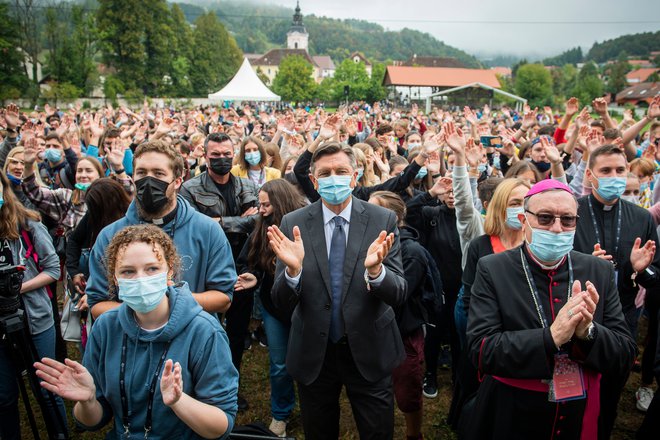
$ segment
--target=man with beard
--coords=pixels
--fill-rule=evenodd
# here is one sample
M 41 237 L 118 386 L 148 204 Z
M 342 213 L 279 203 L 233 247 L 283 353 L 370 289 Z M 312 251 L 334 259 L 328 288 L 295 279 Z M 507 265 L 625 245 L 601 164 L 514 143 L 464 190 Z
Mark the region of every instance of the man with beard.
M 230 305 L 233 288 L 237 278 L 228 240 L 218 223 L 195 211 L 177 192 L 182 183 L 184 164 L 181 156 L 161 141 L 142 143 L 134 153 L 134 176 L 136 188 L 136 199 L 131 203 L 125 216 L 104 228 L 98 236 L 90 255 L 90 276 L 86 291 L 91 312 L 95 318 L 106 311 L 119 306 L 116 292 L 109 292 L 104 261 L 105 250 L 112 237 L 126 226 L 144 223 L 152 223 L 160 227 L 172 237 L 181 258 L 181 273 L 173 281 L 186 281 L 195 299 L 209 313 L 226 311 Z M 149 292 L 144 292 L 145 302 L 149 300 Z M 132 274 L 128 273 L 125 278 L 131 278 Z
M 205 157 L 207 165 L 206 171 L 184 183 L 179 194 L 201 213 L 221 225 L 229 241 L 234 259 L 237 259 L 254 226 L 257 213 L 258 189 L 249 179 L 239 178 L 230 173 L 233 164 L 234 146 L 230 137 L 223 133 L 211 133 L 205 141 Z M 253 291 L 243 291 L 233 296 L 231 306 L 226 315 L 226 330 L 228 335 L 233 364 L 239 372 L 253 306 Z M 247 409 L 247 403 L 243 397 L 239 396 L 239 410 Z

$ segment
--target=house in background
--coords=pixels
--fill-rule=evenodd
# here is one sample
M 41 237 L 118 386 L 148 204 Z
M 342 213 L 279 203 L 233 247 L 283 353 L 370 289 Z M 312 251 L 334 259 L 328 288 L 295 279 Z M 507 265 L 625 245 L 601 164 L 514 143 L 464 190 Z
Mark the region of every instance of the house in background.
M 626 74 L 626 79 L 629 84 L 634 84 L 647 82 L 651 76 L 655 73 L 660 72 L 660 68 L 639 68 L 641 69 L 634 70 Z
M 649 105 L 654 97 L 660 95 L 660 82 L 646 82 L 642 83 L 639 83 L 625 89 L 616 95 L 615 102 L 619 105 L 631 104 L 636 106 L 643 103 L 646 107 Z

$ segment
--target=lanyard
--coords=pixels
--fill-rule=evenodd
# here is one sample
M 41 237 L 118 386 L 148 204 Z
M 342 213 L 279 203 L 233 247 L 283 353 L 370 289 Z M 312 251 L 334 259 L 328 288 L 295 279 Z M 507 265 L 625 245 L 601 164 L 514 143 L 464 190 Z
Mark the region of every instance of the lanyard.
M 533 276 L 525 258 L 523 249 L 521 246 L 520 250 L 521 262 L 531 294 L 532 298 L 534 302 L 539 319 L 543 328 L 548 327 L 547 319 L 534 281 Z M 569 277 L 567 300 L 571 298 L 572 294 L 573 276 L 573 272 L 572 261 L 569 253 L 567 256 Z
M 124 430 L 124 436 L 130 439 L 130 423 L 128 413 L 128 403 L 125 385 L 126 353 L 127 351 L 127 334 L 124 333 L 121 351 L 120 378 L 120 392 L 122 408 L 122 423 Z M 152 415 L 153 403 L 158 377 L 161 370 L 169 349 L 171 341 L 168 341 L 157 366 L 153 374 L 149 389 L 146 418 L 144 427 L 145 435 L 146 440 L 152 427 Z
M 612 254 L 613 259 L 613 263 L 616 267 L 617 263 L 616 259 L 618 258 L 618 252 L 621 234 L 621 204 L 619 201 L 616 208 L 617 212 L 616 217 L 616 232 L 614 246 Z M 591 195 L 587 197 L 591 217 L 596 237 L 597 243 L 602 245 L 599 228 L 596 221 L 591 199 Z

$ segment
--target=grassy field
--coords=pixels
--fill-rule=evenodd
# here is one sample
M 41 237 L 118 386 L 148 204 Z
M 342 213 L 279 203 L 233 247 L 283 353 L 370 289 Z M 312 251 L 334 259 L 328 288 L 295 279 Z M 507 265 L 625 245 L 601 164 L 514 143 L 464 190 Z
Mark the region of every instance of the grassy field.
M 270 409 L 267 348 L 261 347 L 257 344 L 253 344 L 252 348 L 245 352 L 242 368 L 241 393 L 249 402 L 249 410 L 239 413 L 236 423 L 241 424 L 253 423 L 259 421 L 268 426 L 271 420 Z M 451 380 L 449 370 L 439 370 L 439 396 L 435 399 L 424 399 L 424 424 L 423 433 L 425 438 L 431 440 L 449 440 L 458 438 L 445 422 L 451 399 Z M 640 377 L 639 373 L 633 373 L 627 384 L 619 405 L 619 414 L 612 439 L 619 440 L 632 440 L 643 419 L 643 413 L 636 410 L 634 393 L 639 385 Z M 341 403 L 341 440 L 359 439 L 346 396 L 343 393 Z M 288 435 L 304 440 L 298 408 L 295 408 L 287 430 Z M 403 415 L 395 409 L 395 439 L 405 439 L 405 424 Z M 94 440 L 104 438 L 106 430 L 100 432 L 90 433 L 73 433 L 71 438 Z M 25 414 L 22 414 L 23 434 L 24 438 L 32 438 Z M 72 358 L 78 357 L 76 347 L 71 343 L 68 348 Z M 646 334 L 644 318 L 640 324 L 640 334 Z M 42 428 L 41 437 L 46 438 L 45 432 L 38 413 L 36 413 Z M 71 403 L 67 402 L 67 407 L 71 408 Z M 37 408 L 33 401 L 33 408 Z

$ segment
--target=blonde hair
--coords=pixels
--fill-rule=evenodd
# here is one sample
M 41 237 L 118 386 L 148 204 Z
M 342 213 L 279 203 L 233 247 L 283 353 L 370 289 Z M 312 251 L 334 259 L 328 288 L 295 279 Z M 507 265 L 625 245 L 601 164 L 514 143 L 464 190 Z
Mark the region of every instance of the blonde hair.
M 497 187 L 489 204 L 484 223 L 484 232 L 491 236 L 501 236 L 507 227 L 506 222 L 507 216 L 506 211 L 509 199 L 512 193 L 517 187 L 522 186 L 529 188 L 531 186 L 524 180 L 517 178 L 506 178 Z
M 5 163 L 3 167 L 3 171 L 6 176 L 9 162 L 12 158 L 18 154 L 24 154 L 24 150 L 25 150 L 23 146 L 17 146 L 10 150 L 7 156 Z M 45 186 L 41 178 L 40 172 L 39 170 L 37 160 L 33 164 L 33 173 L 35 177 L 36 182 L 38 186 Z M 13 176 L 16 177 L 22 177 L 20 176 Z
M 361 180 L 362 186 L 372 186 L 378 183 L 375 171 L 374 170 L 375 166 L 372 162 L 372 167 L 369 167 L 367 161 L 366 156 L 369 150 L 372 150 L 370 154 L 374 155 L 373 148 L 369 144 L 363 143 L 357 143 L 352 147 L 356 153 L 356 158 L 359 162 L 361 158 L 364 165 L 364 169 L 363 176 Z

